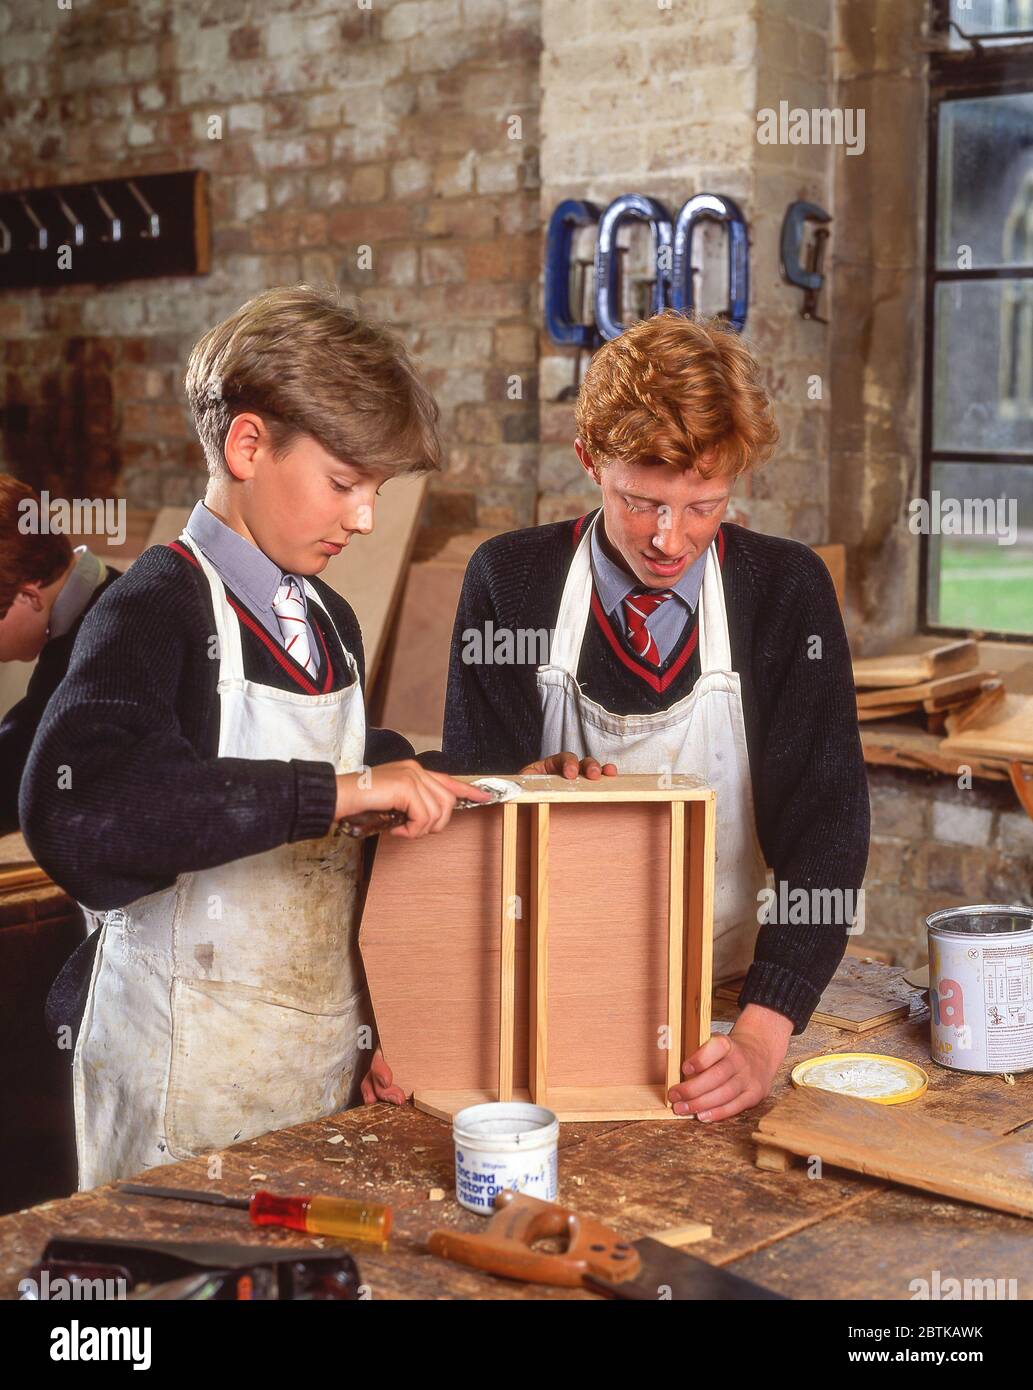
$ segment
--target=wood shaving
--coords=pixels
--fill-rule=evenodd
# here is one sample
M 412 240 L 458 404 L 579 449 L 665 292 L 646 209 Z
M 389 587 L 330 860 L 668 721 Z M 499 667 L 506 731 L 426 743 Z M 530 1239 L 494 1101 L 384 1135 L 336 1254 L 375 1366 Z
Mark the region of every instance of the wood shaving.
M 249 1178 L 249 1182 L 257 1182 L 268 1181 L 268 1175 L 264 1173 L 253 1173 Z
M 345 1142 L 343 1134 L 336 1133 L 325 1141 L 330 1144 L 335 1145 Z
M 438 1188 L 431 1188 L 428 1195 L 428 1200 L 436 1202 L 444 1200 L 446 1194 L 444 1189 Z
M 379 1142 L 379 1137 L 374 1134 L 364 1134 L 360 1137 L 363 1143 Z

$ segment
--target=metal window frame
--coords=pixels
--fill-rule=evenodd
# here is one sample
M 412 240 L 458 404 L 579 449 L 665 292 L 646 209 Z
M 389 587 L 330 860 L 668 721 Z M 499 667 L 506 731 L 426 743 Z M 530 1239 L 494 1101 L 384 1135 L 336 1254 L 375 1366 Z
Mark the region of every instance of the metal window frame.
M 939 463 L 1033 466 L 1033 452 L 937 450 L 933 448 L 933 419 L 935 296 L 938 285 L 946 283 L 1033 279 L 1033 267 L 993 267 L 976 270 L 946 270 L 937 268 L 937 218 L 939 183 L 939 114 L 942 103 L 963 98 L 1033 93 L 1033 43 L 1009 43 L 1001 47 L 934 51 L 930 54 L 927 147 L 926 249 L 921 434 L 921 496 L 930 499 L 932 467 Z M 968 636 L 977 631 L 983 639 L 1018 644 L 1033 644 L 1033 634 L 953 627 L 930 622 L 929 599 L 933 588 L 931 536 L 920 536 L 918 628 L 921 632 L 946 636 Z M 949 0 L 930 0 L 933 32 L 943 35 L 948 31 Z

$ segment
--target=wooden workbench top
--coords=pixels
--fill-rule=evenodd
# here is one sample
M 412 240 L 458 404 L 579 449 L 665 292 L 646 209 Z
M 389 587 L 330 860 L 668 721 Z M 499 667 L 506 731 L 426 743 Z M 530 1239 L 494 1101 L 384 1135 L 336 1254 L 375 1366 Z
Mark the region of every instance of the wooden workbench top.
M 777 1174 L 756 1168 L 751 1134 L 760 1115 L 786 1092 L 790 1067 L 805 1057 L 828 1051 L 878 1051 L 912 1059 L 930 1073 L 929 1091 L 913 1106 L 938 1117 L 1012 1131 L 1033 1120 L 1033 1075 L 1019 1075 L 1014 1080 L 950 1073 L 928 1060 L 928 1013 L 923 1011 L 860 1036 L 816 1024 L 794 1039 L 769 1101 L 742 1116 L 724 1122 L 567 1124 L 560 1128 L 559 1201 L 615 1227 L 630 1238 L 693 1222 L 711 1223 L 713 1238 L 688 1247 L 686 1252 L 732 1269 L 791 1298 L 909 1299 L 911 1280 L 933 1276 L 1015 1278 L 1021 1299 L 1033 1288 L 1033 1230 L 1029 1222 L 826 1167 L 823 1177 L 810 1178 L 805 1165 Z M 144 1180 L 159 1185 L 209 1188 L 239 1195 L 260 1186 L 281 1192 L 335 1193 L 384 1201 L 395 1207 L 395 1235 L 388 1253 L 354 1249 L 362 1278 L 375 1299 L 592 1298 L 586 1293 L 510 1283 L 427 1256 L 422 1244 L 435 1226 L 482 1230 L 484 1220 L 460 1208 L 453 1197 L 453 1152 L 449 1126 L 413 1109 L 378 1104 L 261 1137 L 224 1151 L 221 1180 L 209 1179 L 207 1158 L 150 1170 Z M 226 1239 L 305 1248 L 332 1242 L 248 1227 L 244 1213 L 122 1195 L 107 1186 L 0 1218 L 0 1297 L 15 1298 L 18 1278 L 54 1234 L 181 1240 Z M 735 1007 L 716 1001 L 715 1016 L 735 1017 Z M 445 1201 L 429 1201 L 432 1188 L 446 1189 Z

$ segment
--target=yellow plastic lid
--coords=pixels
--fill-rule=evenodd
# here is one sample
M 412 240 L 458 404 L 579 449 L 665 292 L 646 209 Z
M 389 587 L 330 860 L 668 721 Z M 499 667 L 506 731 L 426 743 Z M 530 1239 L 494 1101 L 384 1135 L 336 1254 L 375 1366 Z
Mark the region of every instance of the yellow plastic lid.
M 799 1087 L 808 1086 L 885 1105 L 899 1104 L 916 1099 L 927 1090 L 929 1079 L 927 1073 L 920 1067 L 906 1060 L 886 1055 L 856 1052 L 822 1054 L 798 1063 L 790 1074 L 793 1084 Z

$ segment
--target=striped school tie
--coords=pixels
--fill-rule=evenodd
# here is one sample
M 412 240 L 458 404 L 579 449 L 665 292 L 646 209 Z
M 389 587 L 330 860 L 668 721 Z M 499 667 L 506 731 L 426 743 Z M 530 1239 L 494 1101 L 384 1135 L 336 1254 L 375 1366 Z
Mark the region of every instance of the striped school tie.
M 309 675 L 314 677 L 317 672 L 317 666 L 311 651 L 305 605 L 300 583 L 293 575 L 286 573 L 273 601 L 272 608 L 278 622 L 285 649 Z
M 623 601 L 625 616 L 630 644 L 638 656 L 655 666 L 661 665 L 660 653 L 655 640 L 646 626 L 646 620 L 665 602 L 674 596 L 671 590 L 656 591 L 643 589 L 631 592 Z

